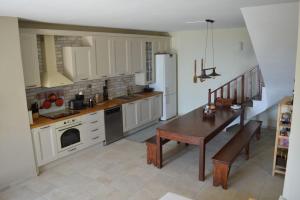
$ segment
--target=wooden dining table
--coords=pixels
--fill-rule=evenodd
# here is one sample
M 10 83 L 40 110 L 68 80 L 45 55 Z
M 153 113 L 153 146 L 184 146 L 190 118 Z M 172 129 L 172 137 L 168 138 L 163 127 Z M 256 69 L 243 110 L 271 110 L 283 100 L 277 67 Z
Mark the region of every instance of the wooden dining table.
M 205 178 L 205 156 L 206 144 L 224 129 L 233 121 L 240 116 L 240 122 L 241 128 L 244 124 L 244 109 L 243 107 L 237 110 L 234 110 L 230 108 L 216 108 L 215 115 L 214 119 L 210 118 L 203 119 L 203 111 L 204 107 L 200 107 L 165 124 L 157 128 L 156 136 L 157 142 L 157 167 L 162 168 L 163 161 L 162 144 L 162 140 L 169 139 L 167 140 L 175 141 L 188 144 L 197 145 L 199 149 L 199 180 L 204 182 Z

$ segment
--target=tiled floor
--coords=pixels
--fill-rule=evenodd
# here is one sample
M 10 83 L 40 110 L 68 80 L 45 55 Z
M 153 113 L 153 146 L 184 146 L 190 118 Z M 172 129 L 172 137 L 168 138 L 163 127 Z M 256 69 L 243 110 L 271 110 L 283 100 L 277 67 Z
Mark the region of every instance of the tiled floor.
M 183 145 L 178 145 L 174 142 L 168 143 L 164 149 L 166 161 L 164 167 L 160 170 L 152 166 L 146 164 L 146 149 L 145 144 L 124 139 L 120 141 L 105 147 L 96 146 L 77 154 L 45 171 L 40 175 L 0 193 L 0 200 L 64 200 L 68 199 L 77 200 L 127 200 L 125 199 L 137 200 L 158 199 L 168 192 L 173 192 L 192 199 L 207 200 L 238 200 L 236 199 L 246 200 L 250 197 L 263 200 L 277 199 L 282 192 L 283 182 L 283 177 L 272 177 L 271 173 L 274 139 L 274 133 L 264 129 L 261 141 L 253 141 L 251 145 L 251 160 L 245 161 L 242 154 L 232 168 L 228 190 L 224 190 L 220 187 L 212 187 L 212 172 L 211 156 L 232 136 L 227 133 L 222 133 L 210 142 L 207 147 L 206 172 L 206 182 L 200 182 L 197 180 L 198 174 L 198 150 L 193 146 L 186 147 Z

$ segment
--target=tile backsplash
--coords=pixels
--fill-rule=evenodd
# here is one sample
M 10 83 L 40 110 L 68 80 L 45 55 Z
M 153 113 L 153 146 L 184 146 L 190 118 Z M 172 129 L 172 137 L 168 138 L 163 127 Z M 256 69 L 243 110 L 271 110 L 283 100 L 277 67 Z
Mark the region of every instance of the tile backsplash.
M 34 88 L 26 90 L 27 104 L 29 108 L 32 103 L 35 102 L 38 93 L 61 89 L 64 91 L 65 100 L 66 106 L 69 100 L 73 99 L 78 92 L 82 91 L 85 96 L 86 100 L 96 94 L 100 94 L 101 98 L 103 93 L 103 87 L 105 83 L 105 79 L 96 79 L 98 80 L 93 80 L 77 82 L 71 85 L 58 87 L 54 88 Z M 124 95 L 127 95 L 127 89 L 129 86 L 133 88 L 133 92 L 139 92 L 143 90 L 143 87 L 135 85 L 134 75 L 125 75 L 123 76 L 119 76 L 107 78 L 108 82 L 108 89 L 109 99 Z M 83 38 L 79 36 L 55 36 L 55 40 L 57 63 L 58 72 L 63 73 L 64 71 L 63 56 L 62 51 L 63 47 L 68 46 L 82 46 L 83 42 Z M 41 72 L 45 71 L 44 56 L 44 44 L 43 37 L 39 35 L 37 37 L 38 55 L 40 71 Z

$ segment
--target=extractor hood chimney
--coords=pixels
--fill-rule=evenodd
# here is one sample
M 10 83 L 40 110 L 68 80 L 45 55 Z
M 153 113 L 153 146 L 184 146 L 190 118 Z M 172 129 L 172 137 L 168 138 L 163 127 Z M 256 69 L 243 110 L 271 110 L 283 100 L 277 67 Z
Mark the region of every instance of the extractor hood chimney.
M 46 71 L 42 73 L 41 79 L 42 81 L 42 87 L 48 87 L 46 88 L 68 85 L 73 84 L 73 82 L 57 71 L 56 54 L 55 47 L 55 43 L 54 36 L 46 35 L 44 35 L 44 43 L 45 55 L 45 59 Z

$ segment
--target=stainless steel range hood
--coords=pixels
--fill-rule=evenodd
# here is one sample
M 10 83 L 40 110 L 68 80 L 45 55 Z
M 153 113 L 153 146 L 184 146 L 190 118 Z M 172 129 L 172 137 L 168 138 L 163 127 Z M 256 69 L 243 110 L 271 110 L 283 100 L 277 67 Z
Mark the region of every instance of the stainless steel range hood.
M 56 54 L 55 47 L 55 43 L 54 36 L 46 35 L 44 35 L 44 41 L 45 55 L 45 59 L 46 71 L 41 75 L 42 87 L 48 87 L 46 88 L 68 85 L 73 84 L 73 82 L 57 71 Z

